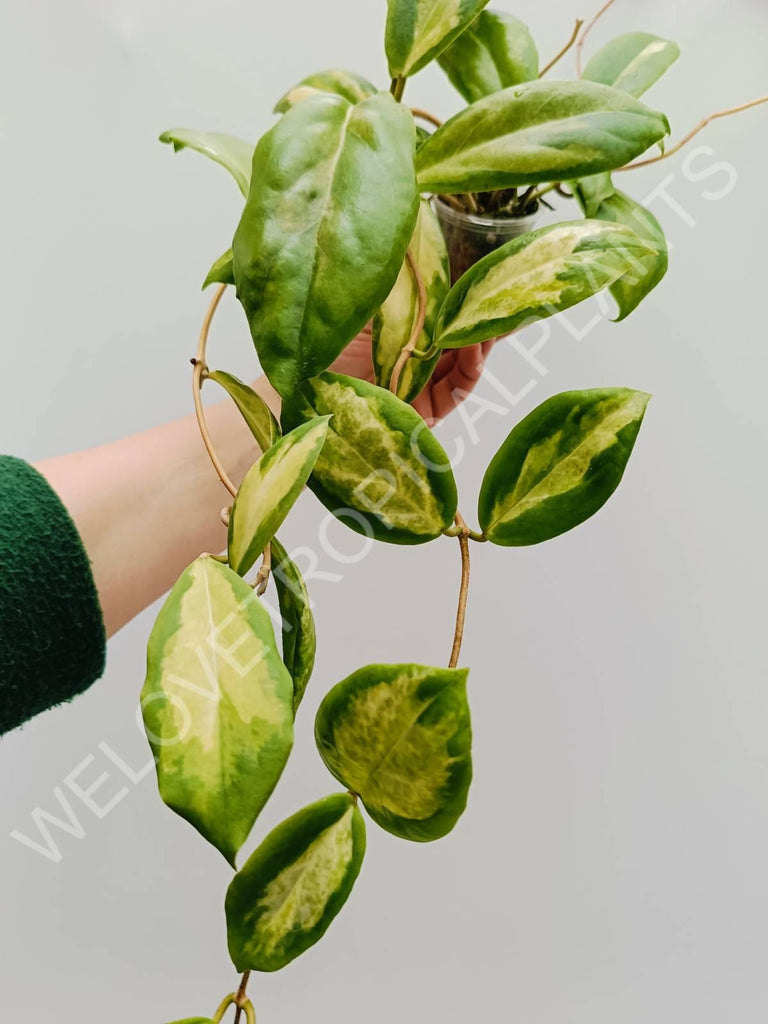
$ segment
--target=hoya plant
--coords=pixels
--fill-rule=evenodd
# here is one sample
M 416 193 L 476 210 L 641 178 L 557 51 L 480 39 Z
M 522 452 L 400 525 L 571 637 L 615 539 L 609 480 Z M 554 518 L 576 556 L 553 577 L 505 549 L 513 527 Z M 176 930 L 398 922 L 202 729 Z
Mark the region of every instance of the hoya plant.
M 542 543 L 578 526 L 601 509 L 622 481 L 650 396 L 624 386 L 572 391 L 552 396 L 517 424 L 489 464 L 479 492 L 475 522 L 462 516 L 450 460 L 412 403 L 428 382 L 442 353 L 499 337 L 611 289 L 621 320 L 635 309 L 667 272 L 668 252 L 662 229 L 651 213 L 615 186 L 615 174 L 663 158 L 668 118 L 639 99 L 679 57 L 675 43 L 644 32 L 619 36 L 581 65 L 586 30 L 579 21 L 566 48 L 543 69 L 531 32 L 518 19 L 479 0 L 389 0 L 385 47 L 392 84 L 385 90 L 351 70 L 313 72 L 277 101 L 277 121 L 255 145 L 224 134 L 174 128 L 161 140 L 199 151 L 228 169 L 245 200 L 230 248 L 213 263 L 203 286 L 216 285 L 193 363 L 193 394 L 203 440 L 230 500 L 222 515 L 229 528 L 226 555 L 202 553 L 182 574 L 159 613 L 149 641 L 142 709 L 163 800 L 222 854 L 234 872 L 225 900 L 229 953 L 242 981 L 211 1018 L 256 1019 L 246 992 L 250 971 L 277 972 L 319 942 L 350 896 L 364 860 L 367 822 L 409 842 L 432 842 L 449 834 L 465 810 L 473 774 L 466 670 L 459 663 L 468 593 L 470 545 L 488 542 L 504 549 Z M 451 537 L 460 549 L 461 573 L 454 639 L 447 666 L 400 663 L 395 639 L 390 664 L 364 665 L 326 690 L 314 722 L 317 747 L 328 772 L 329 796 L 286 817 L 241 864 L 238 857 L 292 753 L 294 722 L 312 673 L 316 639 L 310 600 L 298 567 L 275 535 L 305 486 L 347 527 L 385 544 L 419 545 Z M 249 385 L 208 364 L 207 341 L 216 306 L 231 285 L 243 309 L 261 366 L 283 403 L 279 421 Z M 200 390 L 212 380 L 234 400 L 262 452 L 237 488 L 221 463 L 207 429 Z M 427 111 L 405 105 L 410 80 L 434 59 L 468 104 L 443 125 Z M 375 384 L 328 370 L 340 353 L 370 323 Z M 575 199 L 569 219 L 533 228 L 532 217 L 551 200 Z M 547 72 L 575 45 L 577 76 L 553 82 Z M 277 641 L 264 595 L 272 578 L 279 608 Z

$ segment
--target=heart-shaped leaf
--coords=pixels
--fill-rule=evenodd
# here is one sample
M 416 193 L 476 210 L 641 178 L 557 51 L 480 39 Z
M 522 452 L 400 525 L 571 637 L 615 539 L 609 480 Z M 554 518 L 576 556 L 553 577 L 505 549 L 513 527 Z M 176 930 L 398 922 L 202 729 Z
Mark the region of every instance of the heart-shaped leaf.
M 159 788 L 164 802 L 189 822 L 232 863 L 277 782 L 291 750 L 293 738 L 293 683 L 277 651 L 269 615 L 251 589 L 237 574 L 211 556 L 201 556 L 185 570 L 160 611 L 149 640 L 146 677 L 141 700 L 145 726 L 156 760 Z
M 202 286 L 203 291 L 212 283 L 218 283 L 230 285 L 235 285 L 234 277 L 233 256 L 231 247 L 217 259 L 210 268 Z
M 479 519 L 487 539 L 502 546 L 525 546 L 553 538 L 579 525 L 600 509 L 619 485 L 639 431 L 650 395 L 622 387 L 561 393 L 546 401 L 521 421 L 512 431 L 490 464 L 482 484 L 479 500 Z
M 453 522 L 457 503 L 456 486 L 448 457 L 418 413 L 388 391 L 355 378 L 327 372 L 305 383 L 283 404 L 283 425 L 289 428 L 320 415 L 333 414 L 325 443 L 308 485 L 331 512 L 355 531 L 383 541 L 404 544 L 420 544 L 440 536 Z
M 328 427 L 328 417 L 319 417 L 300 426 L 273 444 L 249 470 L 238 490 L 230 516 L 228 534 L 228 561 L 234 571 L 242 575 L 250 569 L 284 520 L 307 481 L 325 441 Z
M 367 811 L 380 826 L 395 835 L 415 841 L 432 841 L 449 833 L 465 809 L 472 774 L 470 717 L 466 696 L 467 671 L 410 665 L 373 665 L 360 669 L 331 689 L 317 712 L 315 734 L 319 752 L 332 774 L 361 798 Z
M 517 18 L 507 14 L 486 9 L 475 20 L 439 57 L 438 61 L 452 83 L 467 102 L 472 103 L 500 90 L 538 78 L 539 70 L 538 50 L 528 27 Z
M 441 310 L 435 333 L 435 343 L 445 348 L 463 347 L 511 332 L 519 327 L 556 314 L 571 307 L 610 285 L 640 265 L 641 260 L 653 254 L 653 250 L 627 227 L 594 220 L 586 220 L 552 225 L 520 236 L 483 258 L 461 277 L 450 291 Z
M 280 427 L 268 405 L 254 390 L 236 377 L 224 371 L 212 371 L 207 374 L 209 379 L 221 385 L 234 401 L 263 453 L 277 442 L 281 435 Z
M 172 144 L 176 153 L 185 148 L 189 148 L 208 157 L 228 170 L 238 185 L 243 195 L 247 197 L 251 179 L 251 166 L 254 149 L 253 145 L 228 134 L 203 132 L 192 129 L 175 128 L 165 132 L 159 137 L 161 142 Z
M 414 75 L 451 44 L 456 37 L 472 22 L 487 4 L 489 0 L 388 0 L 388 15 L 386 29 L 386 53 L 392 78 Z
M 282 643 L 283 661 L 292 677 L 294 685 L 294 697 L 293 704 L 295 713 L 302 699 L 314 666 L 316 650 L 316 633 L 309 595 L 302 575 L 277 538 L 273 537 L 271 542 L 272 548 L 272 573 L 276 586 L 282 622 Z
M 353 797 L 346 793 L 332 795 L 305 808 L 275 828 L 256 850 L 230 884 L 226 899 L 226 910 L 229 952 L 237 970 L 275 971 L 281 969 L 321 939 L 348 898 L 361 867 L 366 845 L 365 824 Z
M 624 91 L 589 82 L 560 82 L 538 81 L 508 88 L 482 99 L 448 120 L 416 153 L 417 176 L 422 191 L 453 193 L 484 191 L 585 176 L 625 165 L 667 135 L 670 127 L 665 116 L 643 105 Z
M 365 325 L 389 293 L 399 273 L 418 213 L 418 197 L 413 166 L 415 131 L 412 115 L 388 94 L 379 94 L 353 106 L 340 96 L 319 93 L 292 107 L 258 143 L 254 159 L 254 181 L 233 245 L 237 296 L 243 304 L 263 369 L 278 392 L 287 398 L 299 382 L 326 368 Z
M 376 381 L 381 386 L 388 389 L 395 363 L 409 340 L 415 326 L 419 310 L 418 289 L 412 271 L 406 260 L 393 289 L 373 319 L 373 357 Z M 425 352 L 430 348 L 437 315 L 450 287 L 450 270 L 447 249 L 437 216 L 427 200 L 422 200 L 419 215 L 409 248 L 424 283 L 427 299 L 425 324 L 416 346 L 416 352 Z M 397 393 L 406 402 L 412 401 L 421 391 L 430 378 L 439 357 L 438 353 L 430 359 L 410 358 L 401 372 Z
M 616 37 L 603 47 L 588 63 L 583 73 L 584 79 L 621 89 L 636 97 L 641 96 L 673 65 L 680 55 L 680 49 L 676 43 L 648 33 L 634 32 Z
M 352 103 L 356 103 L 376 94 L 378 90 L 371 82 L 356 73 L 337 69 L 310 74 L 290 90 L 279 100 L 274 109 L 274 113 L 284 113 L 306 98 L 319 92 L 330 93 L 341 96 Z

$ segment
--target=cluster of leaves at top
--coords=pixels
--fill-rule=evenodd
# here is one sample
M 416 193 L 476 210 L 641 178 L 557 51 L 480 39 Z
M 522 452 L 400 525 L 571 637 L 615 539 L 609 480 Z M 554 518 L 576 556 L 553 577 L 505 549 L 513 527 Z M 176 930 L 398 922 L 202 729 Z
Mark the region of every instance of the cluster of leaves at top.
M 224 371 L 207 372 L 236 402 L 264 453 L 246 475 L 230 512 L 227 560 L 204 554 L 185 570 L 162 609 L 151 636 L 142 705 L 163 799 L 236 866 L 236 857 L 282 773 L 292 746 L 294 719 L 312 670 L 316 637 L 307 593 L 298 569 L 274 535 L 305 484 L 346 525 L 380 541 L 416 545 L 456 532 L 457 494 L 449 458 L 409 402 L 424 387 L 442 351 L 482 342 L 568 308 L 609 287 L 623 317 L 631 312 L 667 271 L 667 250 L 661 229 L 651 214 L 614 187 L 610 175 L 668 135 L 667 119 L 637 99 L 677 57 L 676 45 L 645 33 L 622 36 L 597 53 L 579 81 L 540 81 L 537 51 L 526 26 L 507 14 L 485 10 L 486 0 L 390 0 L 385 45 L 394 87 L 387 93 L 350 71 L 327 71 L 309 76 L 278 101 L 279 121 L 253 146 L 232 137 L 184 130 L 167 131 L 162 140 L 200 151 L 228 168 L 246 199 L 231 249 L 215 262 L 205 282 L 234 283 L 263 368 L 284 402 L 280 426 L 252 389 Z M 300 811 L 271 832 L 235 875 L 226 898 L 229 950 L 238 971 L 281 969 L 321 937 L 349 895 L 364 858 L 365 826 L 359 803 L 379 826 L 404 839 L 430 842 L 449 833 L 465 808 L 471 777 L 471 737 L 465 670 L 392 663 L 363 667 L 329 690 L 316 715 L 316 739 L 321 758 L 344 789 Z M 506 546 L 534 545 L 573 528 L 598 510 L 618 486 L 643 419 L 648 395 L 622 387 L 558 394 L 515 426 L 487 470 L 478 502 L 482 539 Z M 586 217 L 531 231 L 484 257 L 451 287 L 448 253 L 428 195 L 489 191 L 568 181 Z M 430 135 L 417 129 L 411 111 L 399 101 L 405 80 L 436 58 L 470 105 Z M 371 319 L 376 385 L 326 369 Z M 282 623 L 282 657 L 267 609 L 244 577 L 270 544 Z M 427 293 L 423 329 L 392 393 L 392 372 L 419 321 L 419 275 Z

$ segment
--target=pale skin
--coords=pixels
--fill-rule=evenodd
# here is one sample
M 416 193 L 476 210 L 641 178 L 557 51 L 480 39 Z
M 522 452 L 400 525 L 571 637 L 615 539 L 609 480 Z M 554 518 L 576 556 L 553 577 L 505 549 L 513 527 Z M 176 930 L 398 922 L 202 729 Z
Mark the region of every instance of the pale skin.
M 194 414 L 174 422 L 94 448 L 45 460 L 36 464 L 61 499 L 74 520 L 92 564 L 108 636 L 112 635 L 171 587 L 183 568 L 202 552 L 218 553 L 226 547 L 226 531 L 220 511 L 232 502 L 213 469 L 202 442 Z M 477 385 L 492 342 L 444 353 L 429 384 L 413 404 L 430 426 L 444 417 Z M 229 400 L 206 406 L 206 417 L 219 457 L 237 486 L 260 452 L 233 403 Z M 373 381 L 370 329 L 366 328 L 333 364 L 332 370 Z M 280 399 L 263 376 L 252 385 L 278 416 Z

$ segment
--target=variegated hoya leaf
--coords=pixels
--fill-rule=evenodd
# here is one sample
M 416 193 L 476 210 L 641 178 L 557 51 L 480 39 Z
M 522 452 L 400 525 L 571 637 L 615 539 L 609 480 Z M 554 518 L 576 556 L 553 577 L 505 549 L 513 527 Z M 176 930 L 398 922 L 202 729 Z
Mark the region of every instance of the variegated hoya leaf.
M 319 92 L 332 93 L 341 96 L 352 103 L 356 103 L 376 94 L 378 90 L 371 82 L 356 73 L 343 70 L 333 69 L 309 75 L 290 90 L 279 100 L 274 109 L 274 113 L 284 113 L 299 102 Z
M 254 159 L 254 183 L 233 243 L 235 280 L 262 366 L 276 390 L 286 398 L 300 381 L 325 369 L 368 322 L 389 293 L 399 273 L 418 213 L 418 195 L 414 172 L 415 127 L 411 113 L 388 94 L 379 94 L 353 106 L 341 96 L 319 93 L 292 107 L 258 143 Z
M 468 103 L 473 103 L 497 91 L 539 78 L 539 57 L 537 48 L 529 29 L 522 21 L 505 13 L 485 9 L 477 18 L 439 57 L 438 61 L 452 83 Z
M 233 375 L 225 371 L 212 371 L 207 374 L 209 379 L 221 385 L 234 401 L 261 450 L 265 452 L 277 442 L 281 435 L 280 427 L 268 405 L 253 389 Z
M 230 248 L 212 264 L 202 286 L 203 291 L 212 283 L 218 283 L 232 285 L 235 283 L 234 279 L 233 256 L 232 251 Z
M 294 690 L 293 705 L 295 714 L 302 699 L 313 670 L 316 651 L 316 633 L 309 595 L 303 578 L 297 567 L 277 538 L 272 537 L 272 573 L 276 586 L 282 622 L 282 643 L 283 661 L 293 678 Z
M 582 75 L 585 79 L 621 89 L 636 97 L 641 96 L 673 65 L 680 55 L 680 49 L 676 43 L 648 33 L 634 32 L 617 37 L 604 46 L 588 63 Z
M 652 254 L 652 250 L 628 228 L 595 220 L 586 220 L 552 225 L 520 236 L 483 258 L 459 279 L 449 293 L 441 310 L 435 333 L 435 342 L 444 348 L 459 348 L 508 333 L 520 327 L 556 314 L 573 306 L 615 282 L 638 265 L 638 261 Z
M 546 401 L 521 421 L 512 431 L 490 464 L 482 484 L 479 500 L 479 519 L 487 539 L 502 546 L 524 546 L 551 539 L 579 525 L 599 510 L 618 487 L 634 445 L 650 395 L 622 387 L 561 393 Z
M 361 867 L 366 845 L 364 821 L 352 796 L 345 793 L 330 796 L 305 808 L 275 828 L 251 856 L 229 886 L 226 899 L 226 910 L 229 952 L 237 970 L 276 971 L 285 966 L 321 939 L 348 898 Z
M 283 426 L 289 429 L 318 415 L 333 414 L 326 441 L 309 481 L 310 488 L 334 515 L 357 532 L 377 539 L 402 544 L 420 544 L 440 536 L 453 522 L 457 503 L 456 486 L 448 457 L 420 416 L 412 408 L 386 390 L 355 378 L 328 372 L 302 384 L 283 404 Z
M 159 137 L 161 142 L 173 144 L 175 153 L 185 148 L 190 148 L 208 157 L 228 170 L 235 180 L 244 196 L 248 195 L 251 177 L 251 166 L 254 149 L 253 145 L 228 134 L 203 132 L 192 129 L 177 128 L 166 131 Z
M 466 696 L 466 670 L 407 665 L 373 665 L 359 670 L 335 686 L 324 699 L 317 713 L 315 732 L 319 752 L 332 774 L 361 798 L 368 813 L 383 828 L 399 837 L 420 842 L 436 840 L 451 831 L 465 808 L 472 774 L 470 717 Z
M 228 561 L 233 570 L 241 576 L 248 571 L 270 541 L 290 510 L 307 481 L 325 441 L 329 417 L 323 416 L 303 424 L 270 447 L 250 469 L 239 488 L 232 507 L 228 531 Z
M 659 222 L 649 210 L 612 186 L 609 174 L 607 184 L 603 177 L 582 179 L 571 184 L 574 194 L 586 215 L 607 222 L 623 225 L 631 229 L 649 249 L 648 254 L 639 256 L 627 273 L 612 284 L 610 290 L 619 307 L 618 321 L 625 319 L 660 282 L 667 272 L 669 260 L 667 240 Z
M 394 367 L 401 352 L 409 340 L 415 326 L 419 310 L 418 290 L 412 270 L 405 261 L 393 289 L 373 319 L 373 357 L 376 381 L 381 387 L 388 388 Z M 427 295 L 427 313 L 424 327 L 416 346 L 416 352 L 425 352 L 430 348 L 437 314 L 450 288 L 450 269 L 447 249 L 438 219 L 428 200 L 422 198 L 419 215 L 409 248 L 423 280 Z M 406 403 L 412 401 L 421 391 L 431 376 L 439 357 L 438 353 L 430 359 L 410 358 L 401 372 L 397 393 Z
M 450 45 L 478 15 L 487 4 L 489 0 L 388 0 L 388 15 L 386 29 L 386 53 L 392 78 L 415 74 Z
M 155 756 L 160 793 L 165 803 L 189 822 L 232 863 L 277 782 L 291 750 L 293 738 L 292 681 L 278 654 L 269 616 L 246 581 L 211 556 L 201 556 L 185 570 L 160 611 L 149 640 L 146 677 L 141 700 L 145 727 Z
M 471 105 L 441 126 L 416 153 L 417 176 L 422 191 L 449 193 L 484 191 L 585 176 L 623 166 L 669 134 L 669 125 L 665 116 L 643 105 L 624 91 L 589 82 L 562 82 L 536 81 L 505 89 Z

